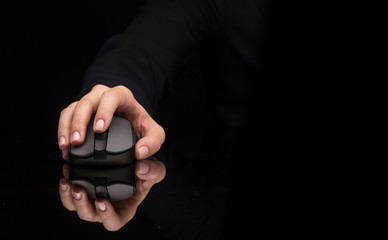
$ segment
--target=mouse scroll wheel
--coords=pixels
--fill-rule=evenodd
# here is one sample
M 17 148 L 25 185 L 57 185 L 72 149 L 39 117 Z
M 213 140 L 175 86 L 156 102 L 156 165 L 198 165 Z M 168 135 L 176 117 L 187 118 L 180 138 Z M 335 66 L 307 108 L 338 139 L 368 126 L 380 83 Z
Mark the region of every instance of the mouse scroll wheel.
M 96 177 L 94 178 L 95 190 L 96 198 L 104 198 L 110 200 L 109 192 L 107 188 L 107 177 Z
M 108 130 L 103 133 L 95 133 L 94 144 L 94 151 L 95 159 L 106 159 L 106 148 L 107 142 Z

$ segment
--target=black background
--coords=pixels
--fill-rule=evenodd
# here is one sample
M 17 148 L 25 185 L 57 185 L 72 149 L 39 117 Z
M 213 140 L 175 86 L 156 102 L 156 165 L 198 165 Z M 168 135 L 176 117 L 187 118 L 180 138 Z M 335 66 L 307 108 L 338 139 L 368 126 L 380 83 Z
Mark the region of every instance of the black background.
M 101 226 L 80 220 L 74 212 L 68 212 L 61 204 L 58 192 L 58 185 L 63 161 L 57 146 L 56 130 L 60 111 L 75 99 L 79 91 L 81 81 L 84 73 L 107 38 L 124 30 L 144 1 L 107 1 L 103 2 L 89 1 L 23 1 L 2 3 L 0 7 L 1 15 L 0 49 L 1 67 L 1 123 L 0 132 L 2 137 L 0 149 L 2 153 L 0 171 L 0 239 L 79 239 L 83 238 L 110 239 L 122 236 L 131 236 L 131 239 L 158 239 L 156 231 L 139 213 L 124 229 L 111 234 Z
M 60 111 L 76 99 L 83 75 L 106 39 L 114 34 L 122 32 L 136 14 L 144 0 L 129 1 L 79 1 L 75 2 L 63 1 L 32 1 L 1 3 L 0 8 L 1 14 L 0 51 L 1 65 L 0 80 L 1 97 L 0 120 L 1 146 L 0 187 L 0 239 L 48 238 L 63 239 L 87 237 L 95 239 L 112 238 L 123 236 L 133 239 L 158 239 L 157 230 L 140 212 L 126 227 L 115 233 L 109 233 L 101 226 L 79 220 L 75 212 L 69 212 L 63 208 L 58 195 L 58 181 L 61 176 L 62 158 L 57 146 L 57 125 Z M 298 99 L 277 105 L 280 100 L 288 99 L 290 88 L 297 91 L 318 67 L 312 55 L 318 54 L 312 42 L 317 37 L 312 30 L 319 27 L 314 24 L 306 26 L 306 16 L 289 13 L 290 8 L 285 4 L 278 8 L 272 34 L 271 54 L 268 63 L 268 71 L 276 81 L 273 85 L 269 84 L 268 89 L 273 90 L 265 94 L 283 111 L 282 116 L 287 116 L 288 106 L 297 105 Z M 183 76 L 191 81 L 175 86 L 181 93 L 162 103 L 157 118 L 165 128 L 170 139 L 182 132 L 178 127 L 173 126 L 177 121 L 170 122 L 174 108 L 167 108 L 169 100 L 177 104 L 173 107 L 185 110 L 180 112 L 182 119 L 188 119 L 192 128 L 184 132 L 182 138 L 190 144 L 177 143 L 182 155 L 196 147 L 187 148 L 187 145 L 194 145 L 203 133 L 201 118 L 201 104 L 206 104 L 200 91 L 202 87 L 196 63 Z M 299 78 L 295 85 L 285 80 Z M 188 105 L 180 106 L 181 100 L 189 101 Z M 212 151 L 222 150 L 222 146 L 216 146 Z M 293 106 L 291 111 L 295 114 L 299 110 Z M 198 101 L 193 105 L 193 95 Z M 309 14 L 314 14 L 314 9 L 310 9 Z M 304 23 L 304 28 L 300 27 L 299 23 Z

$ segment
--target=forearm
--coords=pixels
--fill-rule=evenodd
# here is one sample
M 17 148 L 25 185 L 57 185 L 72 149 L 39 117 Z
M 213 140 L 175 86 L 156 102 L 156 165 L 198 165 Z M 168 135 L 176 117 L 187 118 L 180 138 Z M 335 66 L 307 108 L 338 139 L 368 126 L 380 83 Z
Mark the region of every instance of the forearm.
M 166 86 L 170 84 L 176 71 L 188 64 L 190 57 L 201 45 L 203 41 L 215 28 L 215 19 L 214 12 L 210 4 L 205 0 L 196 1 L 184 0 L 178 1 L 170 0 L 162 1 L 149 1 L 144 7 L 140 13 L 123 34 L 111 37 L 105 44 L 96 58 L 94 63 L 86 73 L 81 95 L 87 92 L 96 84 L 103 84 L 109 86 L 124 85 L 132 91 L 135 97 L 151 115 L 154 112 Z

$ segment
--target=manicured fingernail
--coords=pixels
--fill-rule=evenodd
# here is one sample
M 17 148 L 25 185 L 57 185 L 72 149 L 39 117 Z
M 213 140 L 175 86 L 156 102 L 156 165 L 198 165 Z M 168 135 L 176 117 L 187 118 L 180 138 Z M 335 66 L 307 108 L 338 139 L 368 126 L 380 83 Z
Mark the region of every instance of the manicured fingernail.
M 71 137 L 72 142 L 75 141 L 79 140 L 80 138 L 80 133 L 78 131 L 74 131 Z
M 62 191 L 67 191 L 68 187 L 66 185 L 60 184 L 60 187 Z
M 81 193 L 77 193 L 73 191 L 72 193 L 73 197 L 77 200 L 80 200 L 82 196 Z
M 60 147 L 66 143 L 66 138 L 63 136 L 62 135 L 59 139 L 58 144 L 59 142 L 59 147 Z
M 98 131 L 103 130 L 105 124 L 104 120 L 100 119 L 96 122 L 95 126 L 95 130 L 100 130 Z
M 147 146 L 143 146 L 141 147 L 140 147 L 138 151 L 139 151 L 139 153 L 140 159 L 141 159 L 145 158 L 148 154 L 149 151 Z
M 103 212 L 107 210 L 107 207 L 105 203 L 103 202 L 97 202 L 97 207 L 99 211 Z
M 141 174 L 147 174 L 149 170 L 149 165 L 142 161 L 139 161 L 138 164 L 139 168 L 138 173 Z

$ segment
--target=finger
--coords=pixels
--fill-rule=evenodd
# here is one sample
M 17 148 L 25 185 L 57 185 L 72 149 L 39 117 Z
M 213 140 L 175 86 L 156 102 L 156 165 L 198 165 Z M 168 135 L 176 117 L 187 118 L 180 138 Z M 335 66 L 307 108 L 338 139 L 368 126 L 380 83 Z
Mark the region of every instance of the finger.
M 120 229 L 121 227 L 125 225 L 125 223 L 129 221 L 129 220 L 122 218 L 122 216 L 117 213 L 115 209 L 110 202 L 105 199 L 97 199 L 95 202 L 95 207 L 100 218 L 105 228 L 110 231 L 116 231 Z M 117 207 L 117 211 L 121 211 L 120 207 Z
M 161 147 L 165 139 L 165 132 L 163 128 L 158 124 L 150 117 L 144 119 L 141 124 L 141 130 L 142 136 L 138 141 L 135 146 L 135 155 L 136 159 L 144 159 L 149 157 L 156 153 Z
M 62 149 L 62 158 L 65 160 L 69 160 L 69 153 L 68 149 L 64 149 L 63 151 Z
M 87 126 L 90 120 L 91 115 L 95 112 L 99 103 L 102 93 L 110 88 L 103 85 L 97 85 L 78 102 L 75 108 L 71 124 L 71 133 L 70 140 L 71 144 L 76 145 L 83 143 L 85 136 Z
M 68 179 L 69 181 L 70 164 L 65 163 L 62 168 L 62 171 L 63 175 L 67 181 Z
M 70 211 L 75 211 L 75 207 L 73 203 L 73 198 L 71 193 L 72 191 L 72 187 L 68 180 L 64 178 L 62 178 L 61 180 L 60 178 L 59 188 L 59 192 L 61 201 L 64 207 Z
M 68 108 L 63 109 L 60 115 L 58 126 L 57 137 L 58 135 L 58 143 L 59 147 L 62 151 L 68 149 L 70 141 L 69 140 L 71 124 L 72 119 L 75 107 L 77 103 L 78 102 L 74 102 L 67 107 Z
M 70 143 L 73 145 L 78 145 L 84 142 L 85 135 L 87 126 L 90 120 L 91 116 L 98 106 L 99 100 L 97 96 L 91 92 L 83 97 L 77 104 L 74 111 L 73 116 L 71 123 L 71 130 Z
M 122 96 L 121 95 L 121 91 L 118 90 L 114 88 L 106 90 L 102 95 L 95 117 L 94 122 L 94 131 L 98 133 L 104 132 L 107 129 L 111 122 L 113 116 L 115 112 L 121 101 Z
M 107 116 L 111 117 L 113 115 L 112 111 L 116 111 L 120 115 L 129 120 L 132 124 L 138 137 L 140 138 L 135 148 L 135 157 L 138 159 L 144 159 L 156 153 L 160 148 L 165 139 L 165 133 L 163 128 L 157 124 L 142 106 L 138 103 L 129 89 L 123 86 L 116 86 L 107 93 L 110 99 L 107 103 L 113 102 L 114 108 L 111 105 L 106 108 L 101 106 L 101 109 L 109 109 Z M 108 124 L 104 123 L 104 130 L 107 128 Z M 97 116 L 95 124 L 99 119 Z
M 166 172 L 166 170 L 165 166 L 161 161 L 157 160 L 153 157 L 150 159 L 144 160 L 140 160 L 136 161 L 135 170 L 136 175 L 138 179 L 144 180 L 148 182 L 150 185 L 149 187 L 163 180 L 165 176 Z
M 100 221 L 100 219 L 96 211 L 93 207 L 89 201 L 86 193 L 84 189 L 80 187 L 73 187 L 72 192 L 72 194 L 74 206 L 80 219 L 87 221 L 94 222 Z
M 151 187 L 145 187 L 147 181 L 139 179 L 136 184 L 137 188 L 136 193 L 130 198 L 122 201 L 116 202 L 113 204 L 116 211 L 116 215 L 113 215 L 110 208 L 106 204 L 107 208 L 107 212 L 102 211 L 103 209 L 97 208 L 99 212 L 100 216 L 104 222 L 110 219 L 110 220 L 114 219 L 115 229 L 116 229 L 123 225 L 132 219 L 134 216 L 140 203 L 144 200 L 148 193 Z M 110 218 L 104 216 L 109 216 L 111 213 Z M 100 207 L 97 204 L 96 207 Z
M 125 200 L 114 203 L 114 208 L 106 199 L 99 199 L 95 201 L 95 206 L 100 217 L 106 229 L 111 231 L 115 231 L 119 229 L 123 226 L 134 217 L 138 207 L 143 200 L 144 200 L 152 186 L 163 179 L 165 175 L 165 167 L 163 163 L 153 158 L 149 160 L 143 160 L 137 161 L 136 166 L 136 173 L 139 178 L 136 185 L 137 189 L 136 193 L 130 198 Z
M 119 91 L 122 98 L 120 104 L 117 109 L 117 114 L 121 115 L 129 120 L 135 125 L 136 125 L 137 121 L 141 119 L 145 116 L 148 115 L 147 111 L 140 105 L 134 97 L 133 93 L 127 88 L 124 86 L 117 86 L 112 89 Z

